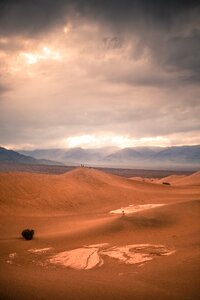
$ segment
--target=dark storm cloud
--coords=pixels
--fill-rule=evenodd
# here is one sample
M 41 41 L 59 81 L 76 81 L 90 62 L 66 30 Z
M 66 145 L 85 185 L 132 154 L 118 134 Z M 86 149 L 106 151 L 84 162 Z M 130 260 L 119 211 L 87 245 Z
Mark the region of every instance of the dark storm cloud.
M 134 138 L 176 135 L 177 143 L 184 138 L 184 134 L 191 135 L 193 141 L 198 138 L 200 106 L 199 97 L 200 61 L 200 1 L 172 0 L 167 1 L 157 0 L 69 0 L 0 0 L 0 75 L 0 93 L 2 93 L 0 125 L 2 131 L 1 138 L 4 143 L 17 144 L 29 143 L 35 145 L 54 143 L 66 137 L 89 134 L 93 135 L 110 132 L 114 135 L 128 135 Z M 53 59 L 56 53 L 61 60 Z M 9 94 L 10 85 L 12 90 Z
M 199 6 L 199 1 L 181 0 L 171 0 L 167 1 L 153 0 L 131 0 L 117 1 L 113 0 L 105 1 L 107 0 L 102 1 L 94 0 L 83 1 L 75 1 L 80 12 L 84 15 L 91 15 L 105 20 L 105 21 L 113 23 L 117 25 L 124 26 L 137 23 L 138 21 L 147 23 L 151 24 L 152 23 L 165 27 L 171 27 L 174 19 L 177 15 Z
M 27 0 L 2 0 L 0 6 L 0 31 L 1 35 L 34 35 L 46 30 L 48 30 L 53 26 L 62 22 L 64 17 L 66 13 L 65 8 L 65 1 L 55 0 Z
M 167 46 L 167 52 L 163 53 L 164 59 L 163 63 L 167 65 L 172 67 L 175 66 L 179 69 L 184 69 L 188 71 L 189 72 L 191 72 L 191 76 L 192 77 L 188 76 L 188 79 L 195 80 L 200 80 L 200 31 L 196 30 L 189 35 L 190 36 L 182 37 L 176 37 L 169 40 Z M 196 73 L 196 77 L 192 75 L 194 71 L 195 75 Z
M 62 0 L 27 0 L 5 0 L 1 1 L 0 12 L 0 36 L 15 35 L 25 35 L 31 37 L 49 30 L 55 27 L 65 23 L 71 18 L 76 22 L 87 20 L 97 22 L 112 29 L 114 33 L 113 37 L 108 39 L 105 36 L 104 43 L 108 50 L 111 47 L 118 48 L 122 46 L 124 35 L 134 45 L 131 59 L 136 59 L 142 54 L 147 47 L 151 57 L 155 63 L 163 67 L 168 72 L 181 71 L 180 79 L 187 83 L 198 82 L 200 77 L 200 6 L 199 1 L 185 0 L 170 0 L 166 1 L 154 0 L 125 0 L 121 1 L 111 0 L 107 1 L 91 0 L 70 0 L 66 1 Z M 155 78 L 155 80 L 148 78 L 133 80 L 127 74 L 122 78 L 122 82 L 127 78 L 128 85 L 132 83 L 140 85 L 152 85 L 163 85 L 163 79 Z
M 179 15 L 192 9 L 199 9 L 199 1 L 183 0 L 169 0 L 166 2 L 158 0 L 125 0 L 121 1 L 111 0 L 107 1 L 91 0 L 32 0 L 2 0 L 0 6 L 0 22 L 1 32 L 10 33 L 17 33 L 22 34 L 26 32 L 32 33 L 48 29 L 51 26 L 61 22 L 73 11 L 75 17 L 79 16 L 98 19 L 120 27 L 126 27 L 129 25 L 138 23 L 138 27 L 141 23 L 146 23 L 147 25 L 155 23 L 156 26 L 170 27 L 173 26 L 174 19 Z

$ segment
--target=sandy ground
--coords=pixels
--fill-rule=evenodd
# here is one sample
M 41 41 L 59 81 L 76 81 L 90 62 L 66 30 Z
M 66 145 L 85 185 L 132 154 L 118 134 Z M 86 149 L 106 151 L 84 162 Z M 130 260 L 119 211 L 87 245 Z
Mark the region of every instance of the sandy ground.
M 200 172 L 194 172 L 196 173 L 187 176 L 185 175 L 171 175 L 161 179 L 154 181 L 157 183 L 168 182 L 173 185 L 177 185 L 182 186 L 186 185 L 191 186 L 200 186 Z
M 200 188 L 196 183 L 197 175 L 195 175 L 195 183 L 191 182 L 191 177 L 186 184 L 177 186 L 167 186 L 130 180 L 96 171 L 84 169 L 77 169 L 66 174 L 60 175 L 24 174 L 1 174 L 0 182 L 1 186 L 0 251 L 0 299 L 123 299 L 167 299 L 194 300 L 199 299 L 200 276 L 199 255 L 200 240 L 199 236 Z M 110 211 L 131 205 L 165 204 L 125 215 L 111 214 Z M 20 235 L 21 230 L 28 227 L 36 229 L 34 239 L 30 241 L 23 240 Z M 48 209 L 44 208 L 48 203 Z

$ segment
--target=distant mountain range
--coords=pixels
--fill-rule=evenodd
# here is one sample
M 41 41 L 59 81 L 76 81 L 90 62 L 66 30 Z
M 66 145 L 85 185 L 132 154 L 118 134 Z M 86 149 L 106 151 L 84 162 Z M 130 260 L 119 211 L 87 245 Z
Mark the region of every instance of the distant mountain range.
M 48 165 L 63 165 L 63 163 L 49 160 L 45 159 L 37 159 L 33 157 L 21 154 L 15 151 L 6 149 L 7 148 L 0 147 L 0 163 L 5 163 L 24 164 L 32 164 L 37 165 L 35 164 Z
M 56 159 L 56 160 L 66 164 L 70 164 L 75 165 L 84 164 L 94 162 L 96 163 L 101 162 L 109 155 L 116 152 L 120 148 L 112 147 L 107 147 L 95 149 L 85 149 L 78 147 L 77 148 L 65 149 L 39 149 L 27 151 L 18 150 L 18 152 L 24 155 L 30 155 L 35 158 L 39 159 L 43 158 L 53 160 L 51 159 Z
M 115 167 L 135 168 L 160 169 L 200 169 L 200 145 L 196 145 L 194 146 L 159 147 L 134 147 L 121 149 L 114 147 L 107 147 L 95 149 L 72 148 L 70 149 L 39 149 L 26 151 L 18 150 L 21 154 L 31 156 L 37 159 L 55 160 L 67 165 L 78 165 L 82 164 L 94 166 Z

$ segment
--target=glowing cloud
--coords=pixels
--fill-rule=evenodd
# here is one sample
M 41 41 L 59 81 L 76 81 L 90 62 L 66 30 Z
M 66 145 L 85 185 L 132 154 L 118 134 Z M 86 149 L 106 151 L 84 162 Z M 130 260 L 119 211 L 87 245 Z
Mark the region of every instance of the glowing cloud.
M 198 30 L 199 18 L 195 5 L 182 5 L 176 0 L 169 6 L 163 1 L 152 2 L 146 10 L 146 0 L 136 1 L 136 5 L 130 5 L 130 0 L 124 0 L 122 5 L 117 5 L 114 0 L 109 2 L 109 8 L 106 1 L 78 1 L 76 6 L 76 1 L 28 1 L 23 0 L 12 6 L 9 1 L 5 1 L 0 12 L 0 76 L 0 96 L 1 110 L 0 114 L 1 146 L 12 145 L 16 148 L 82 147 L 89 148 L 95 147 L 116 146 L 121 148 L 137 146 L 163 146 L 194 145 L 200 143 L 200 128 L 199 123 L 200 105 L 199 96 L 200 92 L 198 63 L 200 52 L 198 47 L 200 35 Z M 165 11 L 165 18 L 160 18 L 160 11 Z M 48 7 L 44 4 L 48 2 Z
M 87 146 L 91 144 L 95 144 L 96 142 L 96 137 L 91 135 L 84 135 L 80 136 L 76 136 L 68 137 L 65 142 L 68 146 L 69 147 L 71 148 L 81 146 Z
M 59 52 L 56 52 L 47 47 L 43 47 L 42 51 L 38 53 L 24 52 L 20 54 L 24 59 L 26 63 L 32 65 L 30 64 L 35 64 L 39 62 L 39 61 L 52 60 L 59 61 L 61 60 L 61 56 Z
M 76 147 L 84 147 L 88 148 L 92 147 L 113 146 L 115 146 L 121 148 L 139 146 L 168 146 L 170 145 L 170 141 L 168 138 L 160 136 L 153 137 L 149 137 L 137 139 L 127 136 L 121 135 L 107 134 L 104 134 L 100 135 L 87 135 L 75 136 L 71 136 L 63 140 L 63 146 L 71 148 Z

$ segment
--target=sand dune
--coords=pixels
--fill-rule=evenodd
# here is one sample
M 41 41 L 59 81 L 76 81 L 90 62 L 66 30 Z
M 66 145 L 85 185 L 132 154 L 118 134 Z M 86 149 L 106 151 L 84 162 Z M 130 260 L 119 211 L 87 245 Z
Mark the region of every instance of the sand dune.
M 184 185 L 199 186 L 200 184 L 200 171 L 187 176 L 185 175 L 173 175 L 165 177 L 161 179 L 153 181 L 156 183 L 159 183 L 168 182 L 173 185 Z
M 163 182 L 167 182 L 171 184 L 177 183 L 175 182 L 185 177 L 187 175 L 171 175 L 160 179 L 156 179 L 155 178 L 154 183 L 160 183 L 162 184 Z
M 151 178 L 137 177 L 130 177 L 129 179 L 137 181 L 150 183 L 155 181 L 156 179 L 155 178 Z
M 200 171 L 198 172 L 197 172 L 191 175 L 187 176 L 184 177 L 176 181 L 176 184 L 179 185 L 189 185 L 200 186 Z
M 104 218 L 95 223 L 96 215 L 89 216 L 94 218 L 93 230 L 89 227 L 79 231 L 88 216 L 83 219 L 79 218 L 79 224 L 76 224 L 76 217 L 64 218 L 62 226 L 66 232 L 61 234 L 58 229 L 58 220 L 63 217 L 57 216 L 53 222 L 53 227 L 58 230 L 51 236 L 47 235 L 52 226 L 47 227 L 45 234 L 40 235 L 46 220 L 42 217 L 31 217 L 38 227 L 37 238 L 29 242 L 18 239 L 10 239 L 8 234 L 6 240 L 0 240 L 1 246 L 1 256 L 0 265 L 5 271 L 0 273 L 0 280 L 4 288 L 1 292 L 3 299 L 26 299 L 27 294 L 30 299 L 67 299 L 93 299 L 131 299 L 148 299 L 183 300 L 183 291 L 185 299 L 197 300 L 199 293 L 198 285 L 199 271 L 198 265 L 199 221 L 199 213 L 200 201 L 186 201 L 155 208 L 151 210 L 142 211 L 132 215 L 116 217 L 111 216 L 110 222 Z M 2 218 L 0 222 L 2 230 L 10 223 L 13 217 L 7 216 L 2 226 Z M 78 234 L 72 234 L 67 230 L 71 223 Z M 14 225 L 18 224 L 20 217 L 16 217 Z M 18 274 L 20 268 L 20 277 Z
M 4 271 L 0 273 L 1 291 L 1 298 L 5 300 L 12 299 L 20 300 L 31 299 L 86 300 L 90 299 L 139 300 L 143 299 L 182 300 L 197 300 L 199 296 L 199 233 L 200 193 L 199 186 L 190 185 L 170 186 L 136 181 L 103 173 L 92 169 L 80 168 L 65 174 L 57 175 L 10 173 L 0 174 L 1 217 L 0 222 L 0 268 Z M 26 241 L 20 237 L 21 230 L 27 227 L 35 228 L 34 240 Z M 134 208 L 143 208 L 125 215 L 112 214 L 108 212 L 130 205 Z M 161 206 L 153 204 L 166 204 Z
M 60 175 L 36 174 L 30 173 L 0 173 L 0 213 L 9 213 L 60 213 L 95 212 L 105 212 L 119 208 L 121 206 L 127 206 L 131 204 L 139 204 L 160 203 L 161 198 L 163 203 L 167 203 L 171 201 L 188 199 L 188 197 L 195 200 L 197 191 L 193 190 L 185 191 L 178 190 L 168 187 L 143 182 L 139 182 L 87 168 L 79 168 Z

